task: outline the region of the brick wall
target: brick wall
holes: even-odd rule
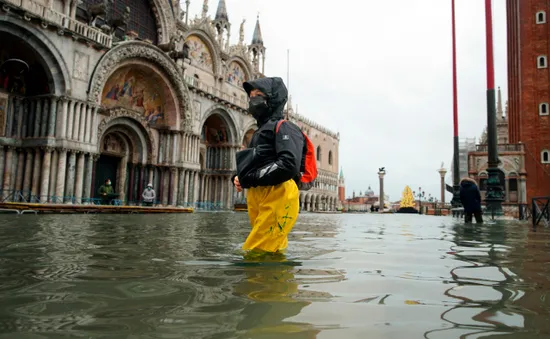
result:
[[[539,103],[550,103],[550,67],[542,68],[537,68],[537,57],[543,55],[547,56],[547,65],[550,58],[550,24],[549,19],[550,6],[548,0],[507,0],[508,69],[509,93],[509,131],[510,143],[524,142],[526,148],[525,167],[527,174],[527,198],[530,199],[535,196],[550,196],[550,165],[541,164],[541,150],[550,148],[550,116],[539,116]],[[536,24],[536,13],[542,10],[546,12],[546,23]]]

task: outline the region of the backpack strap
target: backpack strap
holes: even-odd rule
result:
[[[276,126],[276,127],[275,133],[279,133],[278,132],[280,128],[280,127],[285,120],[286,122],[286,119],[283,119],[279,120]]]

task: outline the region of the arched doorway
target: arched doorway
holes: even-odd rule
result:
[[[216,209],[225,208],[231,208],[233,201],[233,186],[230,179],[235,167],[235,152],[239,146],[235,144],[234,125],[229,116],[223,112],[211,114],[204,122],[201,131],[201,165],[202,185],[201,200],[206,203],[204,207]]]
[[[60,66],[60,56],[50,49],[51,44],[41,31],[30,27],[21,27],[12,17],[7,17],[0,21],[0,91],[0,137],[15,139],[35,138],[35,145],[44,144],[41,138],[56,137],[57,115],[58,95],[66,92],[69,88],[66,69]],[[51,202],[62,202],[65,195],[65,179],[71,186],[70,178],[64,170],[67,163],[66,151],[56,147],[25,147],[11,148],[0,146],[0,184],[0,189],[14,201]],[[58,180],[63,182],[57,185]]]
[[[100,186],[104,184],[105,180],[110,179],[115,193],[119,195],[118,200],[125,204],[134,205],[139,204],[141,194],[146,185],[152,178],[153,168],[147,166],[148,155],[151,151],[150,140],[146,130],[136,121],[127,117],[113,120],[102,135],[100,140],[99,149],[100,155],[97,161],[96,166],[93,185],[94,193],[98,192]],[[159,187],[160,182],[153,183],[155,188]]]

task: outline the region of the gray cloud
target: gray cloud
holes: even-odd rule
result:
[[[286,82],[287,49],[290,49],[290,88],[294,104],[299,106],[299,112],[341,134],[340,163],[345,172],[347,193],[363,191],[370,185],[377,192],[378,186],[377,168],[385,165],[387,172],[385,188],[393,201],[399,199],[403,188],[408,184],[414,190],[421,186],[426,192],[439,197],[439,176],[437,170],[442,160],[449,169],[453,150],[452,137],[451,6],[451,0],[418,0],[370,1],[342,0],[335,2],[322,2],[311,0],[226,0],[229,17],[232,24],[232,41],[237,42],[240,22],[246,17],[245,33],[250,42],[258,11],[265,45],[267,49],[266,73],[283,77]],[[459,132],[461,137],[479,137],[486,123],[485,15],[483,1],[456,1],[459,103]],[[504,99],[507,93],[506,74],[506,13],[504,0],[494,0],[493,11],[496,85],[502,88]],[[200,14],[202,2],[195,0],[191,5],[191,15]],[[217,0],[209,0],[209,14],[213,16],[217,6]]]

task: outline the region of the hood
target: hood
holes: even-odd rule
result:
[[[461,180],[460,185],[464,187],[469,186],[477,186],[477,184],[475,180],[471,178],[466,177]]]
[[[267,103],[270,109],[270,115],[263,121],[258,121],[259,125],[270,119],[282,119],[284,108],[288,98],[288,92],[283,80],[279,77],[265,77],[243,83],[243,87],[249,96],[252,89],[257,89],[264,93],[267,97]]]

